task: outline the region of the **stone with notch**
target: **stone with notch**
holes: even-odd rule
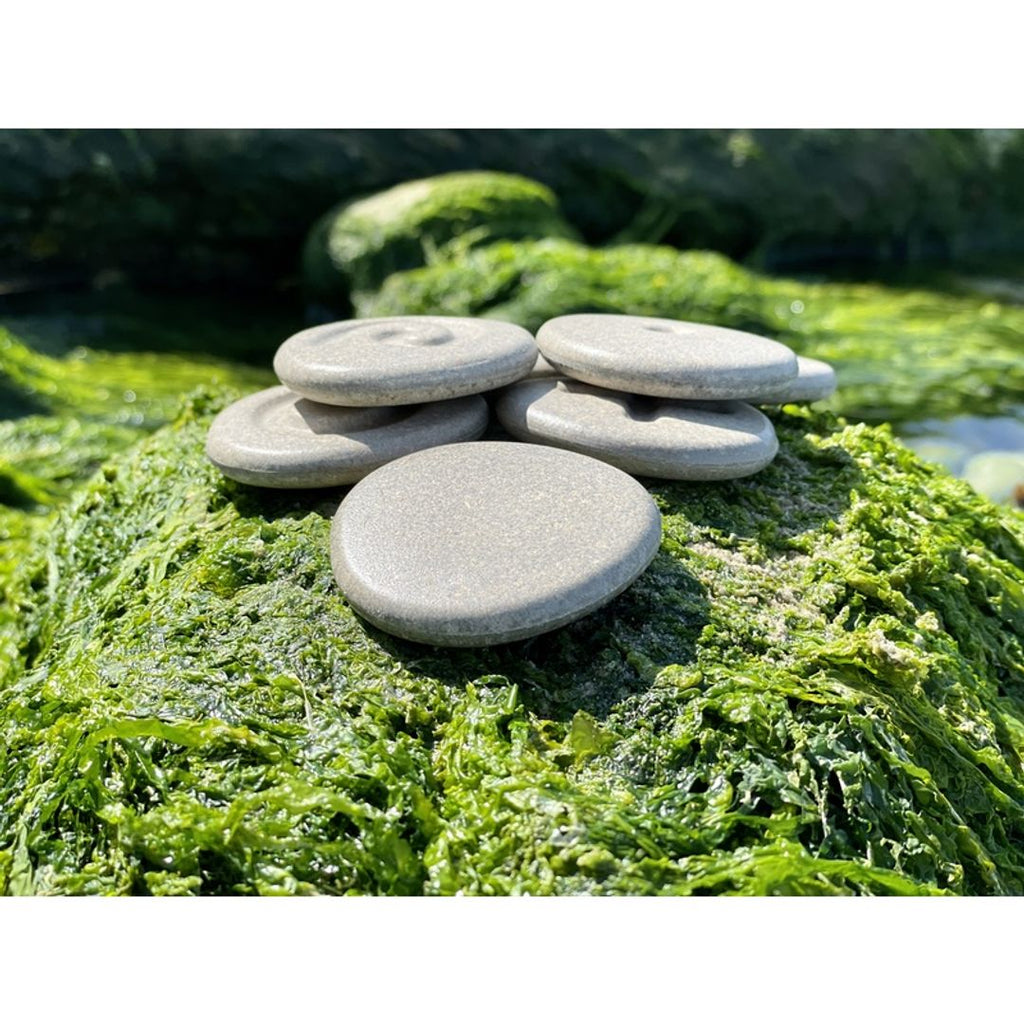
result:
[[[399,405],[444,400],[497,388],[527,375],[538,355],[532,334],[515,324],[483,319],[433,316],[412,316],[341,321],[303,330],[284,341],[274,357],[274,369],[281,382],[305,397],[322,403],[347,406]]]
[[[759,401],[762,394],[773,394],[798,377],[797,357],[786,345],[746,332],[711,325],[660,318],[609,314],[574,314],[550,319],[538,329],[537,345],[547,361],[565,375],[599,387],[651,396],[698,400],[739,400]]]
[[[314,488],[353,483],[387,462],[421,449],[479,438],[484,433],[489,415],[485,400],[476,395],[448,401],[396,407],[348,408],[314,403],[279,385],[248,396],[225,408],[214,420],[207,435],[206,455],[226,476],[243,483],[272,488]]]
[[[627,394],[603,389],[566,378],[526,380],[503,389],[495,404],[496,415],[507,432],[517,439],[562,447],[600,459],[630,473],[658,478],[684,480],[722,480],[746,476],[761,470],[772,461],[779,447],[772,423],[761,412],[742,402],[693,402]]]
[[[642,573],[658,551],[661,532],[660,513],[648,492],[628,475],[604,463],[560,449],[509,442],[485,441],[439,447],[402,458],[372,473],[354,487],[340,504],[331,528],[331,558],[336,579],[349,604],[369,622],[398,637],[440,646],[473,647],[513,641],[550,631],[594,611],[619,594]]]

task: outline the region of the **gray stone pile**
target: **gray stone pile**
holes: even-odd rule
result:
[[[346,321],[310,328],[287,339],[277,351],[273,366],[283,386],[266,389],[231,405],[216,418],[207,437],[207,455],[225,475],[244,483],[277,488],[325,487],[353,483],[386,463],[412,452],[439,445],[475,440],[485,432],[489,411],[481,394],[520,379],[532,368],[537,354],[533,336],[516,325],[468,318],[405,317]]]
[[[554,445],[587,454],[638,475],[685,480],[722,480],[754,474],[772,461],[779,448],[771,422],[753,405],[815,400],[829,396],[835,388],[835,373],[823,362],[800,358],[782,344],[744,332],[709,325],[634,316],[584,314],[559,317],[545,323],[536,335],[540,354],[528,378],[503,390],[494,409],[503,427],[517,439]]]
[[[723,480],[756,473],[773,459],[779,447],[771,422],[753,405],[823,399],[835,389],[835,375],[826,364],[797,357],[784,345],[741,331],[664,319],[590,314],[558,317],[542,325],[536,340],[520,327],[496,321],[448,317],[403,317],[346,321],[304,330],[283,342],[273,363],[281,384],[240,400],[217,415],[207,437],[207,454],[225,475],[245,483],[282,489],[354,484],[331,523],[331,558],[335,576],[350,605],[370,622],[402,638],[448,646],[480,646],[534,636],[573,621],[610,601],[645,570],[660,544],[660,518],[651,496],[629,474],[684,480]],[[487,392],[500,425],[518,442],[480,441],[489,419]]]

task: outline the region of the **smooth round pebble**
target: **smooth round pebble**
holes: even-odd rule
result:
[[[344,498],[332,523],[330,546],[335,579],[352,607],[373,624],[396,636],[440,646],[473,647],[512,641],[549,631],[582,617],[618,595],[643,572],[659,549],[661,519],[653,499],[640,484],[616,468],[570,451],[508,442],[485,441],[434,448],[399,459],[366,477]]]
[[[346,406],[399,405],[451,399],[503,386],[528,374],[538,353],[532,336],[525,329],[505,322],[471,318],[413,316],[341,321],[303,330],[284,341],[274,357],[274,371],[285,385],[305,397],[323,403]]]
[[[755,401],[762,404],[808,403],[826,399],[835,392],[837,384],[835,371],[828,363],[808,357],[797,356],[798,377],[774,392],[761,392]]]
[[[363,408],[345,408],[312,402],[279,385],[248,396],[225,408],[214,420],[207,435],[206,455],[226,476],[244,483],[273,488],[322,487],[353,483],[387,462],[421,449],[478,438],[484,433],[488,418],[487,402],[476,396],[414,406]]]
[[[546,360],[563,374],[597,386],[637,394],[693,400],[760,400],[760,395],[774,393],[797,377],[797,357],[786,345],[751,334],[717,326],[660,318],[605,314],[576,314],[553,318],[542,325],[537,334],[537,345]]]
[[[554,380],[525,380],[502,390],[495,405],[496,416],[509,434],[521,440],[539,442],[587,454],[631,473],[660,478],[686,480],[723,480],[751,475],[768,465],[777,453],[778,443],[772,424],[761,412],[742,402],[703,403],[625,394],[562,378]]]

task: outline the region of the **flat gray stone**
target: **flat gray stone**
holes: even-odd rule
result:
[[[300,488],[334,486],[355,482],[386,463],[420,449],[479,438],[486,428],[488,417],[487,403],[477,395],[415,406],[352,408],[324,405],[306,400],[280,385],[248,396],[225,408],[212,422],[205,445],[208,457],[226,476],[247,484],[275,488]]]
[[[695,400],[760,400],[760,394],[773,393],[797,377],[797,357],[787,346],[759,336],[727,328],[662,318],[601,314],[574,314],[548,320],[538,331],[537,344],[545,359],[563,374],[597,386],[636,394]]]
[[[411,316],[341,321],[304,330],[286,340],[275,354],[274,369],[281,382],[306,398],[328,404],[353,407],[408,404],[444,400],[497,388],[527,375],[534,363],[537,352],[533,337],[525,329],[505,322],[471,318]]]
[[[798,377],[775,391],[761,392],[755,400],[759,404],[810,403],[828,398],[835,392],[837,384],[835,371],[828,363],[807,357],[798,356]]]
[[[652,498],[639,483],[615,468],[581,455],[553,448],[507,442],[485,441],[434,448],[396,461],[365,477],[342,501],[331,527],[331,559],[337,582],[351,606],[370,622],[399,637],[440,646],[473,647],[512,641],[549,631],[586,615],[618,595],[643,572],[659,549],[661,517]]]
[[[494,406],[497,417],[509,434],[521,440],[553,445],[590,455],[630,473],[667,479],[690,480],[720,480],[747,476],[767,466],[778,452],[778,442],[771,422],[759,411],[740,401],[705,403],[633,395],[602,389],[563,377],[559,379],[524,380],[502,390]]]

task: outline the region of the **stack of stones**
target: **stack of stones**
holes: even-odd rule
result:
[[[584,452],[633,474],[679,480],[722,480],[750,475],[765,467],[779,450],[772,423],[750,403],[772,404],[826,398],[835,388],[835,374],[826,363],[797,357],[786,345],[747,333],[714,326],[664,319],[617,315],[582,314],[559,317],[544,323],[536,336],[541,355],[528,380],[506,389],[496,403],[497,418],[512,436]]]
[[[206,453],[225,475],[248,484],[281,488],[324,487],[358,482],[344,498],[332,523],[331,554],[335,576],[351,606],[375,625],[407,639],[447,646],[479,646],[531,637],[576,620],[615,597],[643,572],[660,546],[660,517],[649,493],[628,474],[685,480],[718,480],[754,474],[770,462],[779,448],[771,423],[752,403],[812,401],[831,394],[836,380],[828,365],[796,357],[786,346],[744,332],[666,319],[590,314],[559,317],[545,323],[535,339],[520,327],[496,321],[445,317],[405,317],[332,323],[298,333],[280,345],[273,364],[282,385],[244,398],[224,410],[210,426]],[[488,426],[488,391],[503,429],[523,443],[479,440]]]
[[[516,325],[465,318],[405,317],[392,319],[347,321],[310,328],[287,339],[277,351],[273,367],[282,384],[243,399],[222,412],[211,427],[207,443],[207,455],[228,476],[245,483],[278,488],[323,487],[354,483],[379,467],[402,456],[430,447],[473,440],[485,433],[489,410],[481,394],[522,378],[534,364],[536,349],[532,335]]]

